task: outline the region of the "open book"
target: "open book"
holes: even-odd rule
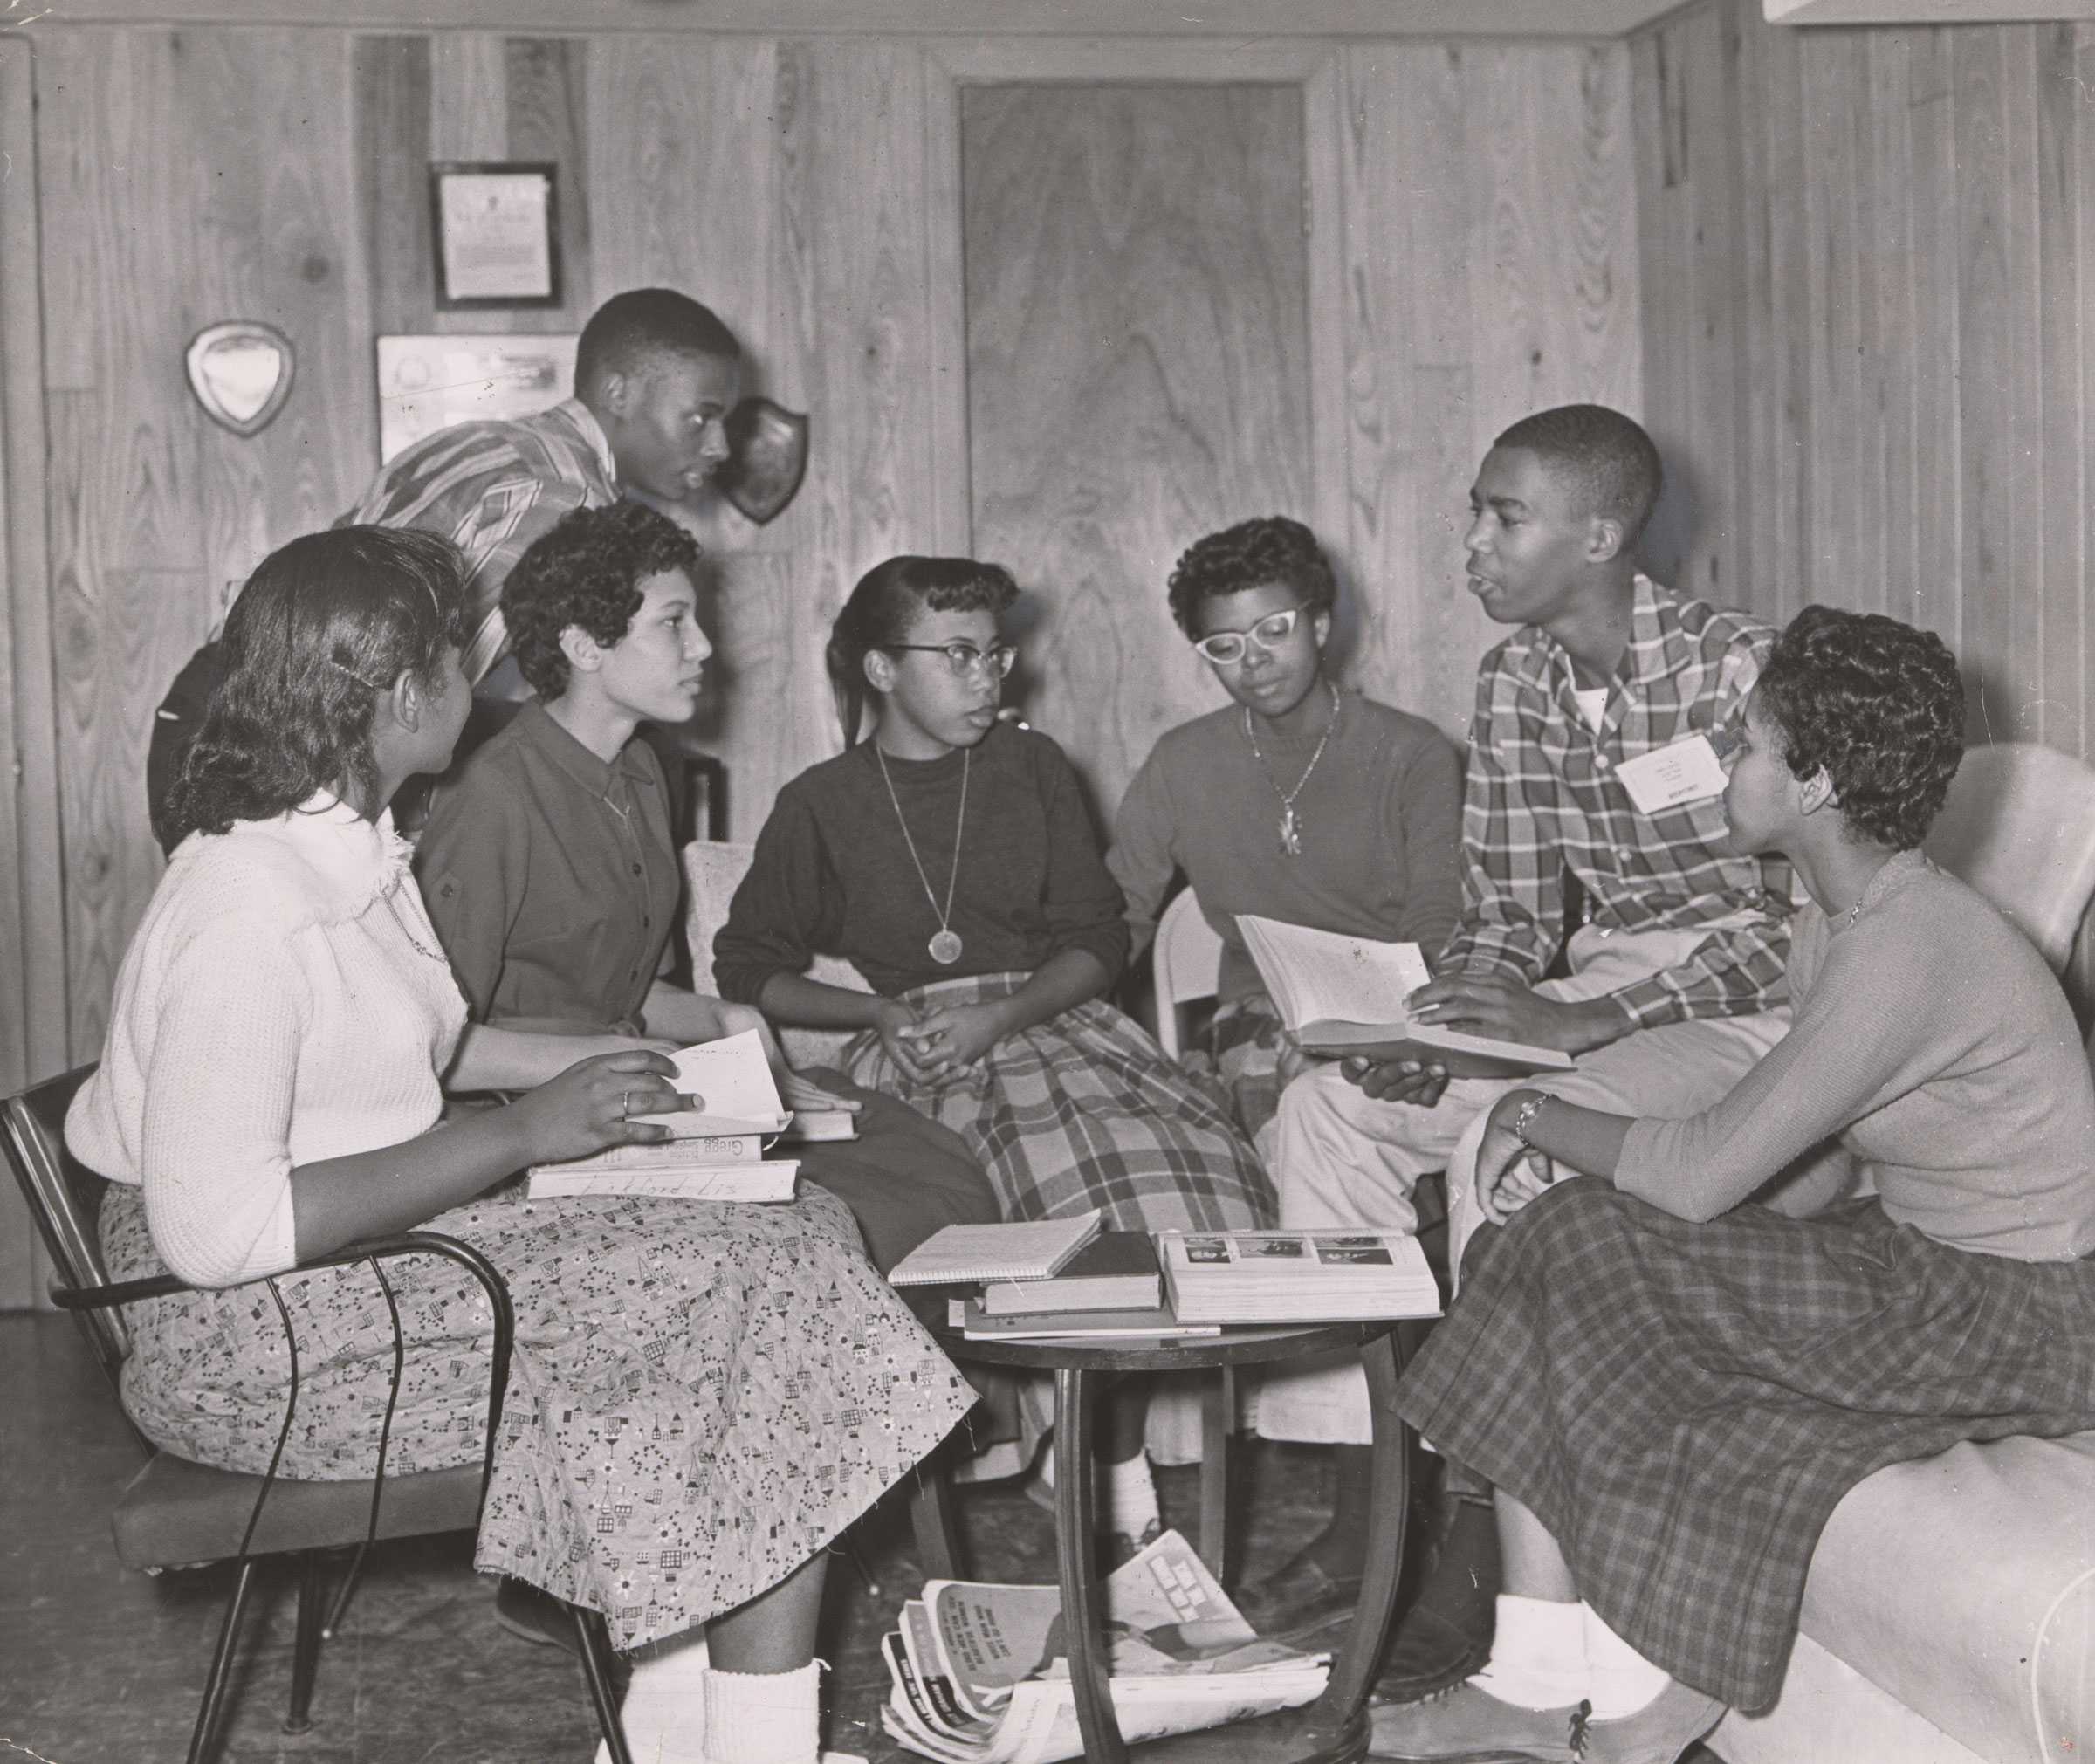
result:
[[[704,1099],[700,1109],[635,1117],[668,1129],[670,1137],[662,1142],[615,1144],[589,1157],[531,1167],[528,1188],[530,1198],[633,1195],[720,1201],[766,1202],[791,1200],[795,1191],[798,1160],[766,1157],[770,1143],[794,1120],[780,1101],[757,1033],[748,1031],[679,1050],[673,1055],[676,1089]]]
[[[1411,1019],[1404,1000],[1431,978],[1418,944],[1366,939],[1241,913],[1236,916],[1247,946],[1287,1027],[1309,1051],[1336,1056],[1363,1055],[1382,1060],[1412,1059],[1441,1065],[1456,1076],[1498,1078],[1574,1068],[1570,1056],[1549,1047],[1472,1034]]]

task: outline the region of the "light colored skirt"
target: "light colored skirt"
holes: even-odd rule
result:
[[[828,1543],[941,1439],[972,1404],[973,1394],[864,1258],[843,1203],[815,1188],[780,1206],[581,1198],[531,1204],[514,1184],[428,1222],[485,1253],[509,1281],[516,1317],[516,1347],[476,1562],[604,1613],[618,1646],[628,1648],[690,1629],[775,1584]],[[281,1320],[264,1284],[143,1302],[126,1312],[137,1345],[122,1375],[126,1407],[156,1445],[189,1459],[257,1473],[265,1469],[282,1420],[288,1367]],[[301,1377],[282,1474],[318,1480],[371,1475],[393,1368],[393,1333],[385,1301],[367,1266],[276,1280],[294,1323]],[[409,1350],[385,1466],[389,1475],[471,1463],[484,1450],[491,1319],[482,1290],[449,1260],[416,1257],[386,1263]],[[159,1273],[137,1189],[113,1184],[102,1211],[102,1241],[115,1279]]]

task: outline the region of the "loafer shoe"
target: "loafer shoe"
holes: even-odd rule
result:
[[[1708,1733],[1722,1718],[1728,1706],[1676,1680],[1670,1683],[1651,1704],[1624,1718],[1590,1720],[1585,1727],[1587,1764],[1673,1764],[1686,1749]]]
[[[1370,1698],[1375,1706],[1408,1704],[1437,1696],[1482,1669],[1489,1656],[1494,1630],[1489,1611],[1480,1623],[1466,1627],[1421,1603],[1413,1606],[1400,1619],[1386,1655],[1384,1667],[1371,1688]]]
[[[1437,1761],[1437,1764],[1578,1764],[1588,1725],[1589,1704],[1535,1711],[1502,1702],[1473,1684],[1466,1683],[1451,1692],[1423,1701],[1371,1708],[1369,1758],[1400,1761]]]
[[[1260,1637],[1277,1642],[1313,1632],[1353,1615],[1363,1582],[1363,1574],[1334,1575],[1309,1551],[1302,1551],[1267,1578],[1241,1589],[1236,1599],[1240,1612]]]
[[[501,1629],[533,1645],[558,1647],[571,1654],[579,1654],[579,1644],[569,1607],[525,1580],[505,1576],[498,1582],[495,1603],[495,1617]]]
[[[1495,1599],[1501,1580],[1494,1516],[1489,1505],[1457,1498],[1446,1503],[1417,1597],[1398,1619],[1372,1693],[1378,1703],[1405,1703],[1437,1694],[1480,1670],[1488,1656],[1495,1624]]]

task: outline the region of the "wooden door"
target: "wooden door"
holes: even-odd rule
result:
[[[960,98],[969,429],[975,554],[1006,564],[1027,592],[1020,622],[1027,717],[1069,751],[1108,815],[1160,732],[1220,703],[1218,688],[1172,625],[1164,593],[1171,564],[1193,539],[1241,518],[1279,512],[1313,521],[1304,106],[1301,84],[1020,84],[966,86]]]

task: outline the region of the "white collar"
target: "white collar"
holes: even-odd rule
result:
[[[279,845],[299,858],[320,884],[324,919],[346,920],[358,918],[375,902],[398,888],[409,874],[411,848],[395,831],[389,807],[373,824],[331,791],[322,789],[295,808],[271,820],[242,822],[241,829]]]

